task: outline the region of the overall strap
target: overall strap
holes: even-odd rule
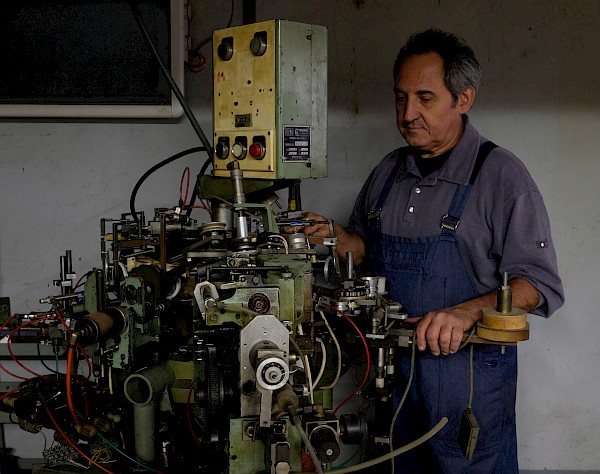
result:
[[[456,190],[454,196],[447,214],[443,216],[441,222],[442,234],[453,233],[457,228],[472,187],[480,171],[485,160],[489,154],[497,145],[490,141],[487,141],[481,144],[475,162],[469,181],[468,185],[459,185]]]
[[[388,176],[385,182],[374,209],[370,210],[367,217],[369,222],[370,227],[374,225],[378,231],[381,228],[380,219],[381,212],[398,174],[403,160],[404,154],[399,154],[399,155],[391,172]]]

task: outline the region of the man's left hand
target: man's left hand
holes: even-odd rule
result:
[[[433,355],[437,356],[441,354],[448,355],[457,352],[462,341],[464,333],[472,328],[479,318],[479,315],[467,310],[456,307],[430,312],[421,318],[409,318],[408,322],[418,322],[416,330],[417,343],[418,349],[422,351],[428,346]]]
[[[484,295],[448,308],[429,312],[422,318],[408,318],[406,322],[417,322],[416,334],[417,338],[417,346],[422,352],[428,346],[432,354],[437,356],[441,354],[446,355],[455,353],[459,348],[465,332],[470,330],[481,318],[481,310],[486,307],[493,307],[496,303],[496,295],[494,291]],[[512,299],[513,307],[521,308],[528,311],[535,307],[539,304],[540,296],[537,290],[527,280],[518,277],[509,281],[512,291]]]

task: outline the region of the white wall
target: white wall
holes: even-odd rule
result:
[[[600,364],[595,310],[600,306],[600,254],[597,250],[600,221],[600,159],[600,67],[596,57],[600,40],[600,3],[596,0],[480,0],[432,0],[258,1],[257,20],[277,18],[321,24],[329,27],[329,179],[303,183],[303,208],[319,211],[341,222],[347,221],[352,203],[366,175],[385,153],[402,143],[394,125],[391,69],[397,50],[410,33],[430,27],[444,28],[468,39],[484,67],[484,76],[471,119],[485,136],[515,152],[526,164],[543,192],[550,215],[567,302],[549,321],[531,317],[531,341],[521,344],[518,404],[518,427],[521,469],[599,470],[600,454],[597,441],[600,427],[598,368]],[[47,285],[58,276],[59,255],[72,248],[76,270],[81,274],[99,263],[99,219],[128,211],[129,194],[137,179],[151,166],[174,153],[200,144],[187,120],[175,123],[0,122],[0,216],[0,296],[11,296],[14,311],[41,309],[36,300],[55,291]],[[205,159],[202,154],[170,165],[150,178],[138,194],[138,208],[151,212],[152,207],[176,204],[181,173],[188,163],[196,173]],[[211,28],[224,26],[229,18],[228,2],[192,0],[195,36],[204,38]],[[206,134],[210,137],[210,71],[188,77],[188,95]],[[241,2],[237,0],[234,24],[240,23]]]

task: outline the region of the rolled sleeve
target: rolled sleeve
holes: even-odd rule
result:
[[[558,273],[556,254],[551,235],[550,224],[542,197],[539,192],[527,192],[518,196],[511,207],[507,211],[506,221],[508,225],[506,231],[504,248],[499,267],[500,273],[506,272],[512,277],[520,277],[527,280],[537,289],[541,296],[540,304],[530,312],[545,317],[549,316],[564,303],[564,297],[562,283]]]

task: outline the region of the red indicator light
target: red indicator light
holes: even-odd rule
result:
[[[256,159],[261,159],[263,158],[265,153],[265,146],[259,143],[252,143],[249,148],[249,155]]]

